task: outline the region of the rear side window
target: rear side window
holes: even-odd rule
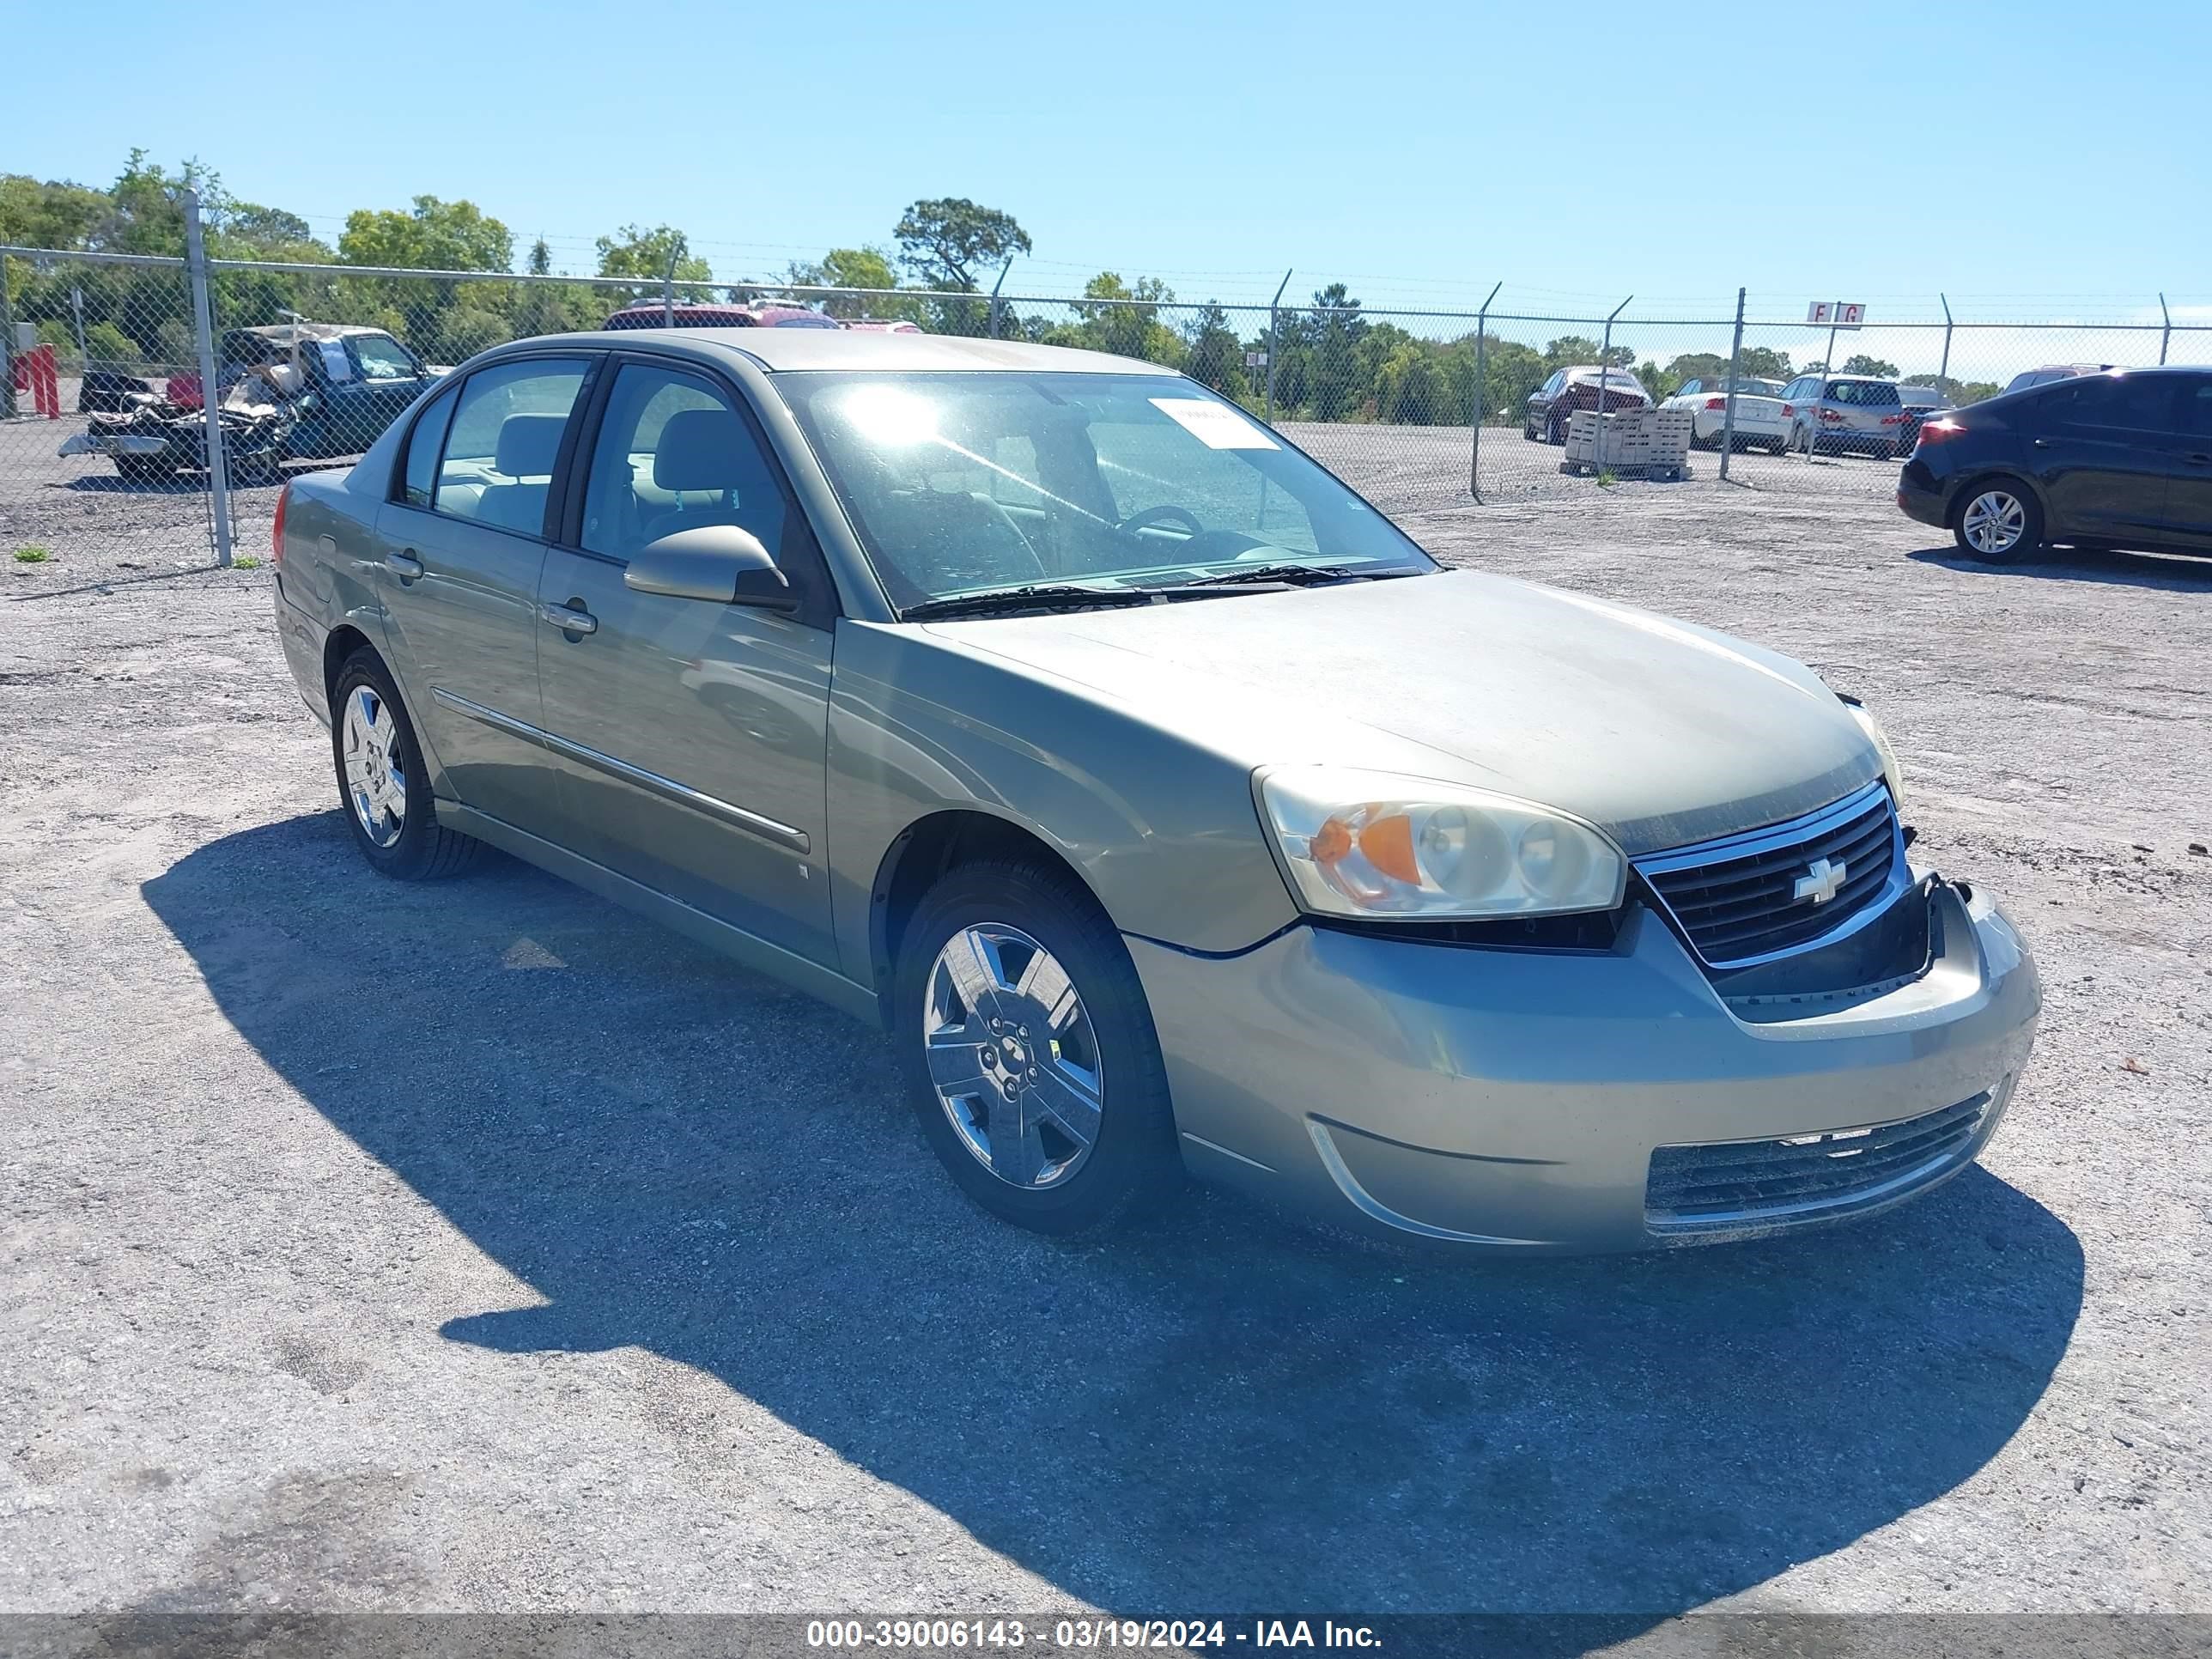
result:
[[[524,534],[541,536],[556,458],[587,369],[586,359],[523,359],[474,373],[460,390],[432,491],[434,511]]]
[[[412,506],[430,508],[439,461],[457,398],[451,389],[432,400],[416,422],[409,437],[404,474],[403,499]]]
[[[2040,405],[2047,417],[2070,426],[2146,430],[2170,430],[2173,422],[2174,379],[2154,376],[2099,375],[2070,379],[2045,396]]]
[[[2212,437],[2212,376],[2197,375],[2185,378],[2181,387],[2182,411],[2179,427],[2181,430],[2201,438]]]

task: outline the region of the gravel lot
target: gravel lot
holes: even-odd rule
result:
[[[1523,505],[1409,514],[1439,555],[1657,607],[1795,653],[1881,710],[1904,758],[1923,859],[1998,890],[2039,952],[2049,1002],[2039,1053],[1984,1166],[1872,1224],[1765,1245],[1620,1261],[1451,1263],[1346,1249],[1203,1191],[1135,1237],[1072,1250],[1000,1229],[964,1206],[917,1140],[878,1038],[588,896],[505,860],[456,885],[404,889],[365,872],[337,814],[325,739],[300,706],[268,624],[269,571],[199,572],[196,496],[163,498],[161,528],[0,573],[0,1608],[867,1609],[1698,1611],[2212,1611],[2212,859],[2189,849],[2212,839],[2212,568],[2116,555],[2004,573],[1966,562],[1889,507],[1890,468],[1794,463],[1786,490],[1719,485],[1705,456],[1691,483],[1545,489]],[[1382,430],[1316,447],[1402,501],[1450,472]],[[94,495],[8,469],[0,530]]]

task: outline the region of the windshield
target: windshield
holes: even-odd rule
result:
[[[1736,393],[1769,397],[1779,397],[1784,389],[1781,382],[1763,379],[1740,379],[1731,382],[1731,390]]]
[[[1346,486],[1226,401],[1181,376],[988,372],[896,374],[784,373],[771,377],[810,440],[891,599],[900,608],[994,588],[1048,582],[1167,586],[1254,565],[1310,564],[1382,573],[1437,568],[1401,532]]]

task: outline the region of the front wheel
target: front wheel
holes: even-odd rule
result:
[[[1039,1233],[1064,1237],[1103,1231],[1163,1200],[1180,1182],[1165,1070],[1143,988],[1117,930],[1068,877],[1040,862],[995,860],[954,868],[923,896],[902,938],[894,985],[896,1040],[924,1138],[963,1193],[994,1216]]]
[[[426,768],[410,720],[387,669],[372,652],[358,650],[340,669],[331,696],[333,759],[339,791],[356,844],[371,866],[382,875],[409,880],[436,879],[459,872],[473,862],[482,843],[438,823]]]
[[[1962,550],[1980,561],[1995,563],[2012,562],[2038,547],[2043,538],[2043,520],[2039,506],[2027,489],[2007,478],[1986,483],[1967,494],[1954,523],[1954,538]]]

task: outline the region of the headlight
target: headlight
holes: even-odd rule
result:
[[[1299,766],[1265,770],[1257,787],[1262,812],[1293,889],[1309,911],[1354,917],[1398,916],[1445,918],[1521,916],[1613,909],[1622,901],[1626,860],[1607,838],[1587,823],[1529,801],[1430,780],[1332,767]]]
[[[1879,722],[1856,697],[1838,692],[1838,699],[1875,749],[1893,801],[1901,811],[1903,804],[1901,770],[1894,753]]]

